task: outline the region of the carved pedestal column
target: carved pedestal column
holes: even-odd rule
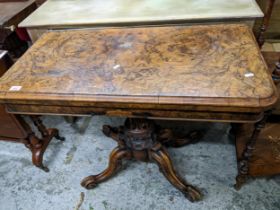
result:
[[[118,146],[112,151],[109,160],[109,165],[106,170],[97,175],[93,175],[85,178],[80,185],[88,189],[92,189],[98,184],[106,180],[115,174],[121,166],[122,159],[133,159],[143,161],[153,161],[157,163],[161,171],[171,184],[181,191],[190,201],[198,201],[202,199],[202,195],[199,190],[185,181],[176,174],[171,160],[165,148],[161,142],[171,144],[171,137],[174,135],[168,130],[163,130],[157,129],[153,121],[142,119],[130,119],[130,118],[125,121],[125,125],[118,128],[113,128],[109,126],[104,126],[103,131],[105,135],[112,138],[118,142]],[[190,139],[182,139],[175,141],[180,145],[187,142],[190,142]],[[198,136],[196,131],[190,135],[194,140]]]

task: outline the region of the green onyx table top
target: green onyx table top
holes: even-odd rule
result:
[[[91,0],[49,0],[21,23],[20,26],[25,27],[45,27],[50,28],[86,26],[127,24],[144,23],[156,23],[160,22],[167,23],[172,23],[177,21],[190,22],[197,22],[221,19],[253,19],[264,15],[254,0],[175,0]]]

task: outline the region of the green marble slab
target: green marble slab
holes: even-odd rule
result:
[[[50,28],[60,27],[87,26],[118,24],[150,23],[161,22],[171,23],[173,22],[180,21],[191,22],[205,20],[230,19],[253,19],[264,15],[254,0],[49,0],[27,18],[19,25],[22,27],[46,27]]]

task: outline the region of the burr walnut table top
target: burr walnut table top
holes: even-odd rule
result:
[[[100,107],[130,108],[169,109],[182,109],[206,111],[220,111],[223,107],[232,112],[261,112],[271,107],[277,101],[277,95],[269,73],[251,32],[246,25],[232,24],[234,25],[214,25],[189,27],[183,26],[161,27],[96,29],[92,30],[55,31],[44,34],[19,60],[0,80],[0,102],[8,104],[12,107],[28,105],[48,106],[73,107],[87,107],[91,106]],[[63,113],[65,109],[61,108],[56,113]],[[31,110],[30,106],[25,106],[25,110]],[[41,112],[43,108],[36,111]]]

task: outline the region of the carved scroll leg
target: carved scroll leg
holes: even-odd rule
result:
[[[47,146],[46,142],[45,142],[40,139],[36,137],[34,133],[31,133],[30,137],[29,135],[29,140],[30,144],[29,147],[32,153],[32,163],[37,167],[45,171],[45,172],[49,172],[49,169],[45,166],[43,164],[43,156]],[[48,143],[50,140],[49,138],[49,140]]]
[[[247,175],[239,174],[236,178],[236,185],[235,183],[234,187],[236,190],[240,190],[241,188],[246,182],[248,178],[248,176]]]
[[[269,111],[265,113],[263,119],[255,124],[255,127],[252,135],[248,142],[247,141],[246,147],[243,152],[241,160],[239,160],[238,167],[238,174],[236,178],[236,183],[234,186],[236,190],[239,190],[246,182],[249,176],[249,163],[252,156],[253,152],[254,151],[257,139],[262,129],[264,128],[268,117],[271,113],[271,111]]]
[[[52,138],[56,135],[57,135],[58,130],[56,129],[48,129],[48,135],[43,137],[44,138],[40,139],[32,132],[30,136],[29,137],[30,145],[30,149],[32,153],[32,161],[34,165],[42,169],[46,172],[49,172],[49,169],[45,166],[43,164],[43,156]]]
[[[43,156],[46,149],[49,143],[54,136],[57,135],[57,129],[46,129],[42,122],[39,118],[38,116],[31,116],[30,115],[31,119],[42,135],[42,138],[38,138],[34,133],[29,125],[21,116],[17,115],[17,118],[21,123],[24,128],[28,134],[27,138],[24,141],[25,146],[31,150],[32,154],[32,161],[34,165],[42,169],[48,173],[49,169],[43,165]]]
[[[127,158],[130,156],[130,151],[119,147],[117,147],[111,152],[109,160],[109,164],[107,168],[104,171],[97,175],[92,175],[87,177],[82,180],[81,185],[87,189],[91,189],[97,186],[97,184],[98,184],[108,179],[114,175],[118,170],[121,166],[122,162],[121,163],[122,159]]]
[[[46,172],[49,172],[49,168],[43,165],[43,154],[41,150],[39,149],[33,149],[32,152],[32,163],[37,167],[41,169]]]
[[[30,145],[29,144],[30,149],[32,152],[32,161],[34,165],[42,169],[46,172],[49,172],[49,169],[43,165],[43,156],[52,138],[54,137],[58,139],[63,141],[65,139],[62,137],[60,137],[59,132],[57,129],[47,129],[44,125],[41,120],[38,116],[30,116],[30,117],[34,124],[42,135],[42,138],[40,139],[33,133],[30,127],[26,124],[30,133],[29,135],[29,139]]]
[[[167,152],[162,146],[158,145],[156,145],[156,147],[150,150],[150,155],[152,160],[156,161],[160,168],[162,172],[171,184],[181,191],[191,202],[198,201],[202,199],[202,195],[200,191],[191,185],[179,178],[174,169],[170,158]]]

